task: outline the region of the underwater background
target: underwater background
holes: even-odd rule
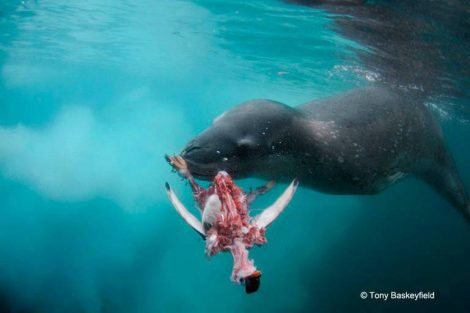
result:
[[[403,2],[370,1],[367,8],[303,6],[276,0],[231,1],[201,0],[116,1],[96,0],[1,0],[0,5],[0,312],[307,312],[470,312],[470,227],[463,217],[432,189],[411,177],[374,196],[336,196],[300,188],[291,204],[267,232],[268,245],[251,250],[251,256],[263,274],[260,291],[249,295],[229,280],[233,259],[226,253],[207,259],[204,254],[204,244],[176,213],[165,196],[164,184],[167,180],[189,208],[193,202],[190,189],[170,168],[163,158],[165,153],[178,153],[188,140],[208,126],[215,117],[238,103],[255,98],[273,99],[292,106],[366,85],[383,83],[428,93],[428,106],[441,122],[446,140],[466,185],[470,187],[469,15],[468,3],[450,0],[428,6],[424,1]],[[435,300],[382,301],[359,298],[362,291],[436,292]],[[252,204],[256,211],[271,203],[285,186],[281,185]],[[261,180],[247,179],[239,182],[245,188],[262,184]],[[445,6],[446,2],[463,3],[463,7]],[[379,25],[373,17],[385,17]]]

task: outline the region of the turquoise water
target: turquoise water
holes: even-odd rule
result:
[[[186,142],[209,125],[214,117],[240,102],[254,98],[267,98],[293,105],[375,82],[378,77],[361,58],[370,48],[334,30],[334,15],[327,10],[293,5],[278,1],[172,1],[39,0],[35,1],[2,1],[0,8],[0,311],[27,312],[335,312],[350,310],[417,311],[421,309],[470,312],[468,293],[470,289],[470,229],[462,217],[430,188],[411,178],[376,196],[332,196],[301,188],[290,206],[267,232],[268,244],[251,252],[263,275],[261,289],[251,296],[230,282],[231,256],[220,254],[209,260],[203,254],[204,244],[173,210],[164,193],[164,181],[168,181],[188,206],[192,203],[190,190],[167,166],[162,155],[179,152]],[[434,100],[429,103],[442,122],[444,134],[465,182],[470,185],[469,147],[470,134],[468,97],[458,95],[445,103]],[[358,296],[361,291],[435,291],[438,299],[424,303],[366,301]],[[279,186],[254,204],[254,209],[261,209],[275,199],[284,186]],[[243,187],[259,185],[261,181],[250,179],[239,181]]]

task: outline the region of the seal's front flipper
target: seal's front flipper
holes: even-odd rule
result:
[[[247,200],[248,204],[252,203],[256,198],[257,196],[262,195],[269,191],[275,186],[276,182],[273,180],[270,181],[264,185],[257,188],[256,189],[255,191],[250,191],[247,195]]]

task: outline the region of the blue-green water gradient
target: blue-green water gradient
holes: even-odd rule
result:
[[[168,181],[188,207],[193,207],[190,190],[164,162],[164,153],[178,153],[187,141],[208,126],[215,117],[240,102],[254,98],[267,98],[293,105],[372,83],[374,76],[358,59],[355,52],[366,48],[332,30],[333,17],[325,10],[291,5],[280,1],[173,1],[30,0],[1,2],[0,13],[0,301],[4,309],[19,312],[341,312],[353,310],[411,311],[450,308],[448,312],[468,312],[470,283],[470,228],[463,218],[435,192],[417,180],[409,179],[376,196],[332,196],[301,188],[289,207],[267,232],[268,244],[250,253],[263,273],[261,289],[250,296],[229,281],[232,259],[227,253],[208,260],[204,255],[204,244],[175,212],[164,194],[164,182]],[[441,113],[444,133],[465,182],[470,185],[469,123],[457,112],[443,114],[435,102],[436,114]],[[362,291],[436,291],[437,300],[425,303],[385,303],[361,300],[358,294]],[[255,211],[267,206],[285,187],[281,185],[252,205]],[[260,180],[248,179],[239,182],[245,188],[262,184]]]

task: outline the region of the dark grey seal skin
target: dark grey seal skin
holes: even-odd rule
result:
[[[372,87],[350,91],[334,97],[313,101],[293,108],[278,102],[267,100],[254,100],[243,103],[224,113],[213,121],[212,126],[190,141],[181,153],[193,175],[201,179],[211,180],[219,170],[225,170],[235,178],[256,177],[287,182],[297,177],[303,186],[333,194],[376,194],[396,181],[410,174],[422,179],[431,185],[466,216],[470,219],[469,198],[452,159],[446,148],[439,125],[419,99],[411,97],[409,91],[405,94],[398,90]]]
[[[420,0],[379,0],[375,1],[353,0],[283,0],[291,4],[308,6],[313,10],[323,10],[331,13],[332,29],[341,35],[360,44],[360,48],[352,48],[361,61],[361,66],[376,75],[375,81],[392,86],[406,86],[421,90],[429,97],[435,97],[450,102],[452,106],[459,105],[455,98],[462,98],[466,104],[470,98],[470,88],[461,82],[464,77],[470,77],[470,59],[468,55],[470,44],[468,33],[470,26],[470,6],[468,0],[442,0],[438,1]],[[461,112],[468,116],[466,106],[462,105]]]

